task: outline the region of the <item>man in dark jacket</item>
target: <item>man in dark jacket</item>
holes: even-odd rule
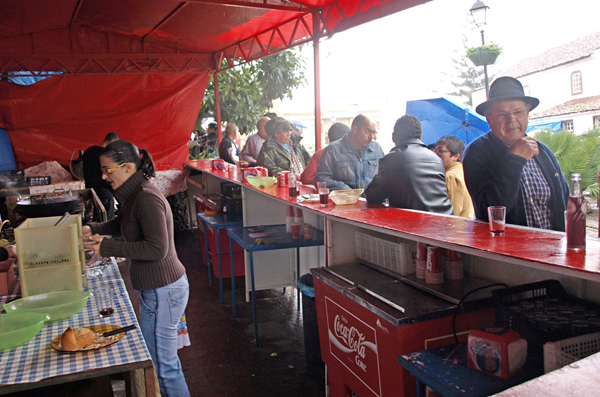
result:
[[[106,181],[102,179],[102,172],[100,166],[100,156],[105,146],[114,141],[119,139],[119,135],[115,132],[110,132],[105,137],[103,142],[98,146],[91,146],[83,153],[83,169],[85,184],[86,188],[93,188],[104,207],[107,215],[107,220],[112,220],[114,217],[114,210],[115,202],[112,188],[108,185]],[[93,219],[96,221],[102,221],[99,219]]]
[[[296,180],[300,180],[300,176],[311,157],[300,142],[302,138],[292,133],[293,128],[291,123],[281,117],[277,117],[267,122],[265,128],[269,138],[264,143],[261,149],[257,160],[258,164],[264,167],[268,170],[270,176],[274,176],[283,171],[290,171],[292,167],[296,176]]]
[[[555,157],[549,148],[526,134],[529,112],[539,104],[539,99],[525,96],[521,82],[511,77],[502,77],[495,80],[490,88],[489,100],[477,106],[476,112],[485,116],[492,131],[477,138],[465,150],[463,163],[466,184],[474,203],[476,218],[488,221],[487,206],[505,206],[507,210],[506,223],[560,231],[565,231],[564,215],[569,195],[569,188]]]
[[[440,158],[421,141],[421,125],[419,120],[411,115],[405,115],[398,119],[395,124],[392,139],[396,145],[391,152],[380,160],[378,173],[365,191],[368,203],[382,203],[387,197],[390,206],[426,211],[449,215],[453,213],[453,208],[447,194],[444,166]]]

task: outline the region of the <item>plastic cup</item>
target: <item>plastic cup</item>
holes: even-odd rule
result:
[[[291,225],[292,231],[292,235],[293,239],[299,239],[300,237],[300,231],[301,225],[298,223],[294,223]]]
[[[489,206],[488,209],[489,225],[491,235],[503,235],[505,231],[506,207],[502,206]]]
[[[113,315],[115,306],[114,301],[115,290],[111,288],[102,288],[94,290],[94,294],[100,318],[109,317]]]

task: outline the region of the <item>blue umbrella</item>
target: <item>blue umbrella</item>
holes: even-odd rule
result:
[[[422,136],[421,140],[426,144],[436,143],[442,136],[449,135],[456,136],[467,144],[471,143],[475,138],[488,132],[489,128],[488,124],[485,118],[479,115],[472,110],[460,105],[445,97],[422,100],[407,101],[406,113],[415,116],[420,120],[422,127]]]

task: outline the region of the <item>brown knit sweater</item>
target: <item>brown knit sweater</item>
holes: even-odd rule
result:
[[[159,288],[175,282],[185,274],[185,268],[179,260],[175,248],[173,226],[173,218],[170,206],[160,191],[138,171],[115,191],[115,196],[122,204],[121,211],[115,219],[104,223],[90,223],[92,232],[114,237],[103,239],[100,248],[100,255],[104,257],[127,257],[130,261],[130,275],[133,288],[137,290],[147,290]],[[123,240],[113,238],[121,235]]]

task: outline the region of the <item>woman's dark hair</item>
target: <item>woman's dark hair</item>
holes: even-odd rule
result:
[[[119,165],[126,163],[133,163],[137,170],[142,170],[146,178],[155,177],[155,167],[151,156],[146,149],[139,149],[133,144],[124,140],[118,140],[112,142],[105,147],[101,154],[101,155],[109,158]]]

